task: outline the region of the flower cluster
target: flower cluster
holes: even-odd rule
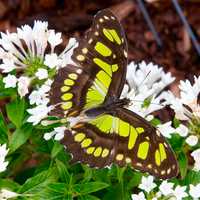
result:
[[[60,54],[55,53],[55,48],[62,43],[61,33],[57,33],[53,30],[48,30],[48,22],[35,21],[33,28],[32,29],[29,25],[25,25],[20,28],[18,28],[16,33],[1,33],[0,46],[0,59],[2,60],[2,64],[0,64],[0,68],[3,73],[10,73],[2,80],[5,84],[5,88],[13,88],[17,87],[19,95],[22,97],[28,94],[28,89],[31,83],[45,79],[51,78],[53,70],[62,67],[66,66],[67,63],[73,63],[70,58],[70,56],[72,53],[72,47],[76,45],[76,39],[71,39],[68,44]],[[16,76],[16,72],[19,72],[21,76],[18,79]]]
[[[127,108],[129,109],[143,117],[146,117],[151,113],[164,107],[161,104],[162,96],[162,92],[164,88],[165,88],[175,80],[176,79],[170,75],[172,74],[168,73],[165,73],[162,68],[160,68],[152,63],[146,64],[144,61],[138,64],[138,65],[133,62],[131,62],[128,66],[127,75],[127,79],[128,85],[125,85],[124,89],[122,93],[122,97],[126,97],[130,99],[133,103]]]
[[[148,199],[157,200],[165,198],[168,199],[182,200],[183,199],[190,196],[192,199],[196,199],[200,198],[200,184],[194,185],[184,186],[176,185],[176,187],[174,183],[164,180],[160,185],[156,185],[152,176],[150,176],[144,177],[143,175],[140,185],[137,187],[142,190],[137,194],[133,194],[132,197],[133,200],[144,200]],[[146,198],[146,196],[149,197],[151,198]]]

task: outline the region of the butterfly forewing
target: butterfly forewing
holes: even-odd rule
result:
[[[59,71],[55,78],[50,95],[50,105],[56,105],[51,114],[62,117],[71,115],[74,116],[78,115],[82,110],[91,108],[103,104],[109,97],[119,97],[125,81],[126,68],[127,64],[127,44],[123,29],[116,17],[108,10],[103,10],[96,15],[93,26],[86,36],[86,39],[81,40],[78,47],[74,51],[72,58],[78,66],[69,65]],[[76,77],[76,80],[72,80],[69,76],[73,73]],[[78,70],[81,73],[77,73]]]
[[[104,10],[97,13],[95,17],[94,22],[91,28],[86,35],[86,38],[81,41],[78,47],[74,50],[74,54],[72,55],[72,59],[85,70],[100,82],[103,86],[106,91],[106,96],[105,100],[111,96],[119,97],[121,93],[125,81],[127,62],[127,43],[123,28],[115,16],[108,10]]]
[[[89,85],[91,85],[91,80],[88,74],[83,71],[82,69],[72,65],[67,65],[66,67],[59,69],[57,74],[54,79],[54,81],[51,88],[49,96],[50,96],[50,105],[54,105],[54,108],[49,115],[61,117],[72,116],[77,116],[81,111],[82,106],[83,108],[84,102],[84,98],[83,98],[88,89]]]

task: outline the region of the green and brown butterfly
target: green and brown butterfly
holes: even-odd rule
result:
[[[93,167],[103,168],[115,163],[121,166],[131,165],[134,169],[147,172],[161,179],[168,179],[177,176],[179,170],[175,155],[167,142],[157,129],[144,119],[135,113],[126,109],[131,100],[127,99],[119,99],[126,80],[127,62],[127,42],[123,28],[114,14],[110,10],[106,9],[97,13],[94,19],[93,25],[86,35],[86,37],[80,41],[78,47],[74,49],[72,57],[75,65],[67,65],[66,67],[59,69],[58,73],[55,77],[50,94],[50,104],[55,106],[51,113],[51,115],[67,119],[70,123],[70,127],[65,131],[65,135],[62,141],[72,155],[72,161],[79,161]]]

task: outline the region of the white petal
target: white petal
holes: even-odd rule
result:
[[[171,134],[175,132],[175,128],[174,128],[171,126],[172,122],[170,121],[168,122],[164,123],[166,124],[161,124],[157,126],[158,130],[160,131],[162,135],[168,138],[171,138]]]
[[[46,140],[50,140],[53,136],[55,133],[53,130],[52,132],[46,133],[44,135],[44,139]]]
[[[30,78],[23,76],[21,76],[18,80],[18,92],[21,97],[25,96],[28,92],[28,88],[30,83]]]
[[[192,197],[195,199],[196,199],[200,198],[200,184],[198,184],[195,186],[190,184],[190,188],[189,193],[191,196]]]
[[[1,197],[6,200],[7,199],[16,197],[19,195],[17,193],[10,191],[6,189],[1,189],[0,192],[0,197]]]
[[[50,68],[58,67],[59,66],[61,61],[60,60],[57,55],[58,54],[53,53],[51,54],[46,54],[44,64]]]
[[[39,81],[40,80],[48,78],[48,71],[47,70],[43,68],[39,68],[37,72],[35,74],[37,78],[38,76]]]
[[[14,75],[12,75],[8,74],[7,76],[3,78],[3,82],[5,83],[5,88],[15,88],[16,87],[17,79]]]
[[[186,143],[191,146],[195,146],[198,142],[198,137],[194,135],[190,135],[188,138],[187,136]]]
[[[180,136],[185,137],[188,135],[189,130],[185,125],[181,124],[180,123],[179,127],[176,128],[175,132],[177,132]]]

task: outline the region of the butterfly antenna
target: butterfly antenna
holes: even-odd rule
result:
[[[149,71],[144,78],[139,84],[139,85],[135,87],[135,93],[136,95],[139,91],[139,88],[145,81],[148,77],[151,72],[152,71]]]
[[[148,77],[150,75],[151,71],[149,71],[144,78],[139,84],[136,88],[135,90],[135,94],[139,93],[139,88],[145,81]],[[143,101],[137,100],[129,100],[131,101],[130,105],[133,105],[135,101],[136,102],[140,102],[144,103],[144,101],[150,99],[150,100],[154,97],[152,95],[150,96]],[[156,103],[151,103],[150,101],[149,105],[153,104],[152,105],[164,106],[162,107],[167,106],[165,104],[161,104],[160,102],[160,104]]]

